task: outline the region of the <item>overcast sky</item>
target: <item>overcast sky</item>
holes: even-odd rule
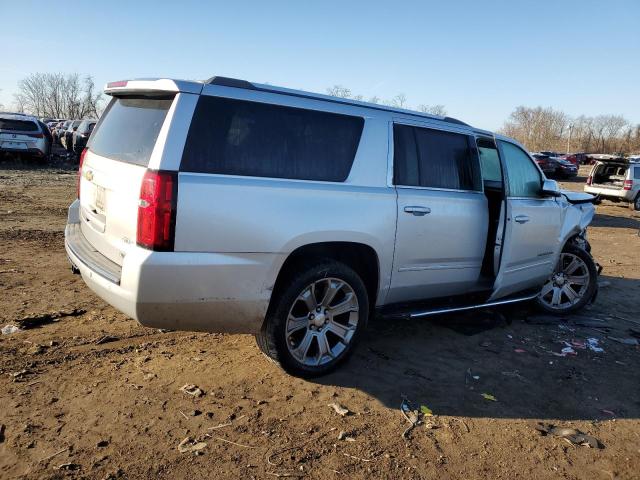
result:
[[[100,88],[107,81],[140,77],[204,78],[220,75],[324,93],[329,85],[340,84],[366,97],[376,96],[386,99],[403,92],[411,105],[444,104],[449,114],[481,128],[498,129],[517,105],[550,106],[572,115],[620,114],[640,124],[640,0],[432,1],[309,1],[163,2],[132,1],[68,2],[0,0],[3,39],[0,60],[0,102],[9,108],[19,80],[32,72],[75,72],[93,76]]]

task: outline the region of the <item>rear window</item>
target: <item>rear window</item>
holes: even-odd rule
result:
[[[16,131],[29,132],[38,131],[38,127],[36,123],[32,121],[24,120],[4,119],[0,118],[0,130]]]
[[[138,97],[116,97],[111,100],[92,136],[88,147],[91,152],[111,159],[142,166],[147,166],[159,133],[174,98]]]
[[[324,181],[343,181],[348,177],[358,146],[364,123],[364,118],[331,113],[260,103],[204,96],[199,101],[190,128],[182,160],[181,171],[220,174]]]

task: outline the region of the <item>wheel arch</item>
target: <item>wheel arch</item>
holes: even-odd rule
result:
[[[326,241],[306,244],[298,247],[288,255],[279,269],[273,287],[268,309],[271,309],[284,284],[299,268],[312,262],[327,259],[339,261],[349,266],[361,277],[366,287],[371,311],[374,309],[380,290],[380,260],[377,251],[371,246],[365,243],[346,241]]]

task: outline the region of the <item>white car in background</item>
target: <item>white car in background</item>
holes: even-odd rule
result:
[[[43,160],[47,158],[50,152],[51,143],[48,139],[48,132],[44,132],[42,123],[35,117],[17,113],[0,113],[0,153],[6,152],[9,153],[33,156]]]

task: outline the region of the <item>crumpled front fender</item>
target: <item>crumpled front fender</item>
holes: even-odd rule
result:
[[[570,238],[584,231],[593,220],[595,213],[595,206],[591,203],[585,203],[573,204],[564,198],[560,200],[563,210],[562,220],[563,219],[560,236],[560,244],[562,248]],[[563,192],[570,198],[575,199],[576,192]]]

